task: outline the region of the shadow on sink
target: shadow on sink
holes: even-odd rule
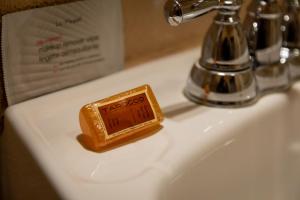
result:
[[[186,101],[184,102],[180,102],[163,108],[163,112],[166,118],[168,118],[178,122],[187,120],[192,117],[202,114],[208,111],[207,107],[197,104],[196,104],[192,102]]]

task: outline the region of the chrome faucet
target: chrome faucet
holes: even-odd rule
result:
[[[165,16],[170,25],[175,26],[191,20],[207,13],[213,10],[217,10],[217,14],[207,34],[203,45],[201,58],[193,65],[187,83],[184,93],[187,98],[195,102],[213,106],[230,106],[230,107],[247,105],[255,102],[257,95],[257,86],[249,54],[247,42],[244,32],[240,23],[240,19],[238,14],[243,0],[168,0],[165,5]]]
[[[261,92],[262,93],[287,89],[290,85],[290,81],[288,65],[285,59],[281,59],[280,53],[281,55],[282,42],[283,40],[281,31],[282,17],[282,12],[276,0],[253,0],[248,9],[248,13],[244,25],[248,42],[249,50],[255,71],[258,87]]]
[[[300,0],[286,0],[285,3],[285,7],[283,19],[283,24],[282,28],[283,34],[283,47],[281,52],[281,56],[282,58],[287,60],[289,64],[290,74],[293,81],[300,79]]]

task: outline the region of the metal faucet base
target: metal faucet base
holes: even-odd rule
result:
[[[257,93],[256,82],[253,71],[251,68],[245,70],[232,72],[223,72],[208,70],[201,66],[196,62],[193,66],[186,86],[184,90],[184,95],[190,100],[196,103],[200,103],[205,105],[219,107],[241,107],[250,105],[256,102],[257,98]]]
[[[257,67],[255,71],[255,74],[259,91],[260,91],[261,95],[272,92],[280,92],[289,88],[290,86],[290,81],[289,70],[287,64],[288,63],[283,63],[277,62],[279,63],[275,63]]]
[[[290,72],[290,77],[292,82],[294,82],[300,79],[300,49],[291,49],[283,47],[281,51],[281,57],[288,63]]]
[[[300,56],[296,56],[298,57],[293,57],[293,58],[289,60],[290,75],[293,82],[300,80]]]

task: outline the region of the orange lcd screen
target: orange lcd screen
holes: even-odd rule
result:
[[[113,103],[98,107],[100,113],[107,131],[107,135],[111,135],[120,131],[134,126],[155,119],[154,114],[148,99],[145,93],[142,93]]]

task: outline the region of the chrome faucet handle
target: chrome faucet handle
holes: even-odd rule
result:
[[[256,82],[251,65],[246,38],[242,29],[238,13],[243,0],[168,0],[165,5],[164,9],[166,18],[169,23],[174,26],[187,22],[214,10],[218,10],[217,14],[205,37],[201,57],[193,66],[188,79],[184,92],[185,96],[192,101],[203,104],[213,106],[229,107],[244,106],[254,102],[257,96],[256,86]]]
[[[213,10],[235,11],[239,10],[242,4],[242,0],[168,0],[165,5],[164,9],[165,13],[165,16],[170,25],[175,26],[192,20],[209,12]]]
[[[291,80],[295,81],[300,79],[300,0],[288,0],[286,1],[285,2],[285,6],[283,20],[282,33],[283,31],[283,47],[281,51],[281,57],[287,60],[289,65]]]
[[[261,92],[264,93],[275,91],[280,91],[289,88],[290,83],[288,66],[283,61],[280,56],[281,53],[282,41],[283,40],[281,31],[282,17],[282,11],[277,1],[278,0],[254,0],[250,5],[248,9],[248,14],[244,23],[250,52],[253,62],[253,66],[255,70],[258,87]]]
[[[288,0],[284,2],[288,3],[288,5],[290,5],[294,7],[300,7],[300,1],[298,0]]]

